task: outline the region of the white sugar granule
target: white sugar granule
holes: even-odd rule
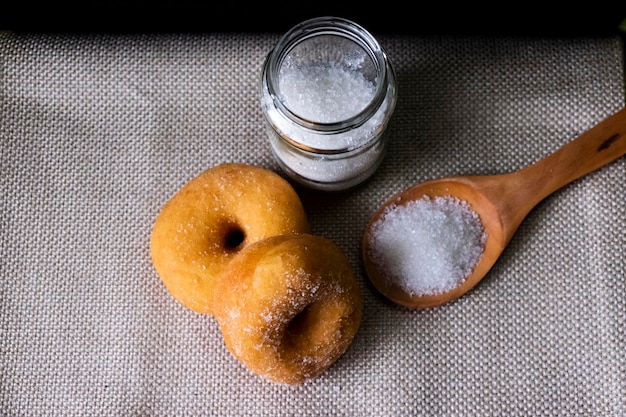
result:
[[[423,198],[400,206],[390,206],[373,225],[368,236],[370,260],[391,280],[411,295],[431,295],[449,291],[460,285],[471,272],[483,253],[486,235],[479,217],[466,202],[452,197]]]
[[[337,63],[293,68],[288,66],[281,71],[280,88],[283,99],[288,108],[296,114],[309,120],[322,123],[336,122],[348,119],[360,113],[372,100],[376,90],[374,84],[366,79],[361,72],[343,66]]]

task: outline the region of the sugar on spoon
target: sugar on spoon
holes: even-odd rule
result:
[[[553,153],[535,163],[517,171],[498,175],[484,176],[463,176],[435,179],[415,185],[393,196],[374,213],[365,230],[362,242],[362,255],[364,268],[374,287],[389,300],[406,307],[418,309],[439,306],[459,298],[479,283],[496,262],[529,212],[540,202],[552,193],[575,180],[617,159],[626,153],[626,107],[605,119]],[[371,258],[370,243],[372,225],[383,217],[387,209],[392,206],[401,206],[424,197],[432,198],[441,197],[454,197],[466,202],[479,217],[487,236],[482,255],[468,276],[457,286],[448,291],[430,294],[411,294],[395,283],[392,277]]]

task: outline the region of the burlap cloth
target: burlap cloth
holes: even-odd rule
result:
[[[187,181],[210,166],[227,161],[250,163],[280,172],[266,141],[258,99],[258,82],[262,60],[281,34],[23,35],[0,33],[0,415],[5,416],[613,416],[626,416],[626,177],[625,157],[555,192],[532,211],[493,270],[477,288],[453,304],[422,311],[408,310],[385,301],[368,282],[361,265],[360,240],[369,217],[391,194],[429,178],[461,174],[495,174],[520,168],[540,159],[624,105],[623,46],[619,38],[523,38],[378,36],[396,68],[399,81],[399,103],[390,127],[390,148],[384,163],[370,181],[348,192],[325,194],[298,189],[316,233],[332,239],[346,251],[362,286],[365,306],[362,327],[347,353],[322,376],[296,387],[268,383],[250,372],[227,352],[214,318],[189,312],[171,297],[152,268],[148,244],[153,220],[164,203]]]

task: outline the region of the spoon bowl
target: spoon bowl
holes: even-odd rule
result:
[[[395,303],[410,308],[427,308],[442,305],[460,297],[477,285],[492,268],[529,212],[541,201],[558,189],[626,154],[626,109],[622,109],[543,159],[518,171],[493,176],[463,176],[435,179],[415,185],[394,195],[375,212],[366,227],[362,242],[362,257],[365,270],[374,287],[384,296]],[[479,217],[487,237],[481,257],[469,275],[456,287],[446,292],[431,294],[409,294],[402,288],[372,259],[370,241],[372,225],[383,220],[388,207],[401,206],[420,199],[426,196],[431,198],[440,197],[454,197],[466,202]]]
[[[389,205],[402,206],[427,196],[431,198],[439,197],[454,196],[466,202],[472,210],[478,214],[487,237],[480,262],[476,265],[470,275],[459,285],[448,292],[433,294],[410,294],[387,277],[383,271],[370,258],[370,243],[366,232],[363,241],[363,258],[365,270],[376,289],[392,301],[403,306],[424,308],[437,306],[459,297],[476,285],[492,267],[506,245],[507,239],[507,234],[497,206],[480,189],[481,180],[496,179],[491,177],[453,177],[449,178],[437,179],[416,185],[399,193],[382,206],[372,217],[367,227],[368,232],[374,223],[382,219]]]

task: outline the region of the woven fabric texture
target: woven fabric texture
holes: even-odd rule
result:
[[[625,416],[626,408],[626,158],[622,158],[562,188],[540,203],[528,216],[499,261],[479,286],[454,303],[417,312],[389,303],[372,288],[361,265],[360,241],[369,218],[386,199],[411,185],[435,177],[464,174],[495,174],[515,170],[537,161],[625,105],[623,47],[619,38],[523,38],[379,36],[398,74],[398,104],[389,128],[390,147],[382,166],[369,181],[349,191],[322,194],[297,187],[315,233],[330,238],[344,250],[353,266],[365,297],[362,327],[348,351],[322,376],[295,387],[270,383],[251,373],[226,350],[215,319],[190,312],[171,297],[152,268],[148,247],[152,224],[162,206],[186,182],[210,166],[229,161],[255,164],[280,173],[264,133],[258,88],[262,62],[280,34],[218,34],[98,35],[22,34],[4,32],[0,40],[0,416],[322,416]]]

